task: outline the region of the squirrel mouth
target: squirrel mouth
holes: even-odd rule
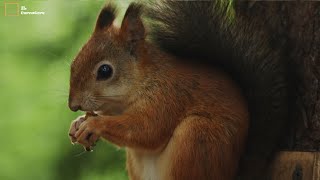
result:
[[[94,116],[102,116],[117,115],[122,114],[126,108],[126,106],[119,102],[115,103],[108,103],[110,102],[102,104],[101,105],[93,109],[88,110],[85,112],[89,115]]]
[[[98,114],[98,111],[86,111],[86,115],[91,116],[98,116],[99,112]]]
[[[102,115],[103,113],[103,111],[93,111],[93,112],[95,116]]]
[[[96,116],[99,115],[103,114],[104,111],[102,110],[106,108],[104,107],[108,104],[105,103],[99,106],[99,107],[89,113],[95,114]]]

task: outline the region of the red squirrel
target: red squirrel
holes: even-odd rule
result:
[[[73,61],[71,67],[69,106],[72,111],[80,110],[86,112],[86,117],[82,116],[72,122],[69,134],[72,142],[81,144],[89,151],[96,141],[101,138],[126,149],[127,160],[126,164],[129,178],[133,180],[175,180],[214,179],[218,180],[245,179],[264,179],[279,137],[285,125],[287,101],[286,69],[280,54],[269,46],[268,35],[261,30],[255,30],[254,26],[240,18],[228,15],[231,4],[226,1],[170,1],[162,0],[143,6],[137,3],[130,3],[120,27],[116,27],[113,23],[116,16],[116,8],[108,3],[99,14],[93,34]],[[149,20],[143,22],[144,17]]]

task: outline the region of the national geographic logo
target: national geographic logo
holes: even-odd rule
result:
[[[4,15],[7,16],[19,16],[20,11],[19,10],[19,3],[15,2],[4,2]]]
[[[4,16],[12,16],[29,15],[44,15],[47,13],[45,12],[37,9],[33,9],[28,7],[24,5],[21,5],[17,2],[4,2]]]

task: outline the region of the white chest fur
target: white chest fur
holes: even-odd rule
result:
[[[142,177],[143,175],[143,180],[158,180],[160,175],[158,171],[159,169],[157,167],[157,156],[151,155],[146,155],[142,157],[141,161],[143,165],[143,170]]]
[[[166,151],[164,151],[159,153],[148,153],[136,151],[131,149],[127,148],[127,152],[129,163],[130,165],[128,170],[134,175],[140,179],[143,180],[166,180],[170,179],[167,174],[170,164],[172,158],[169,157],[167,153],[162,153]]]

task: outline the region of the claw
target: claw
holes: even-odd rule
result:
[[[92,147],[85,147],[85,150],[90,152],[94,151],[90,148]]]

